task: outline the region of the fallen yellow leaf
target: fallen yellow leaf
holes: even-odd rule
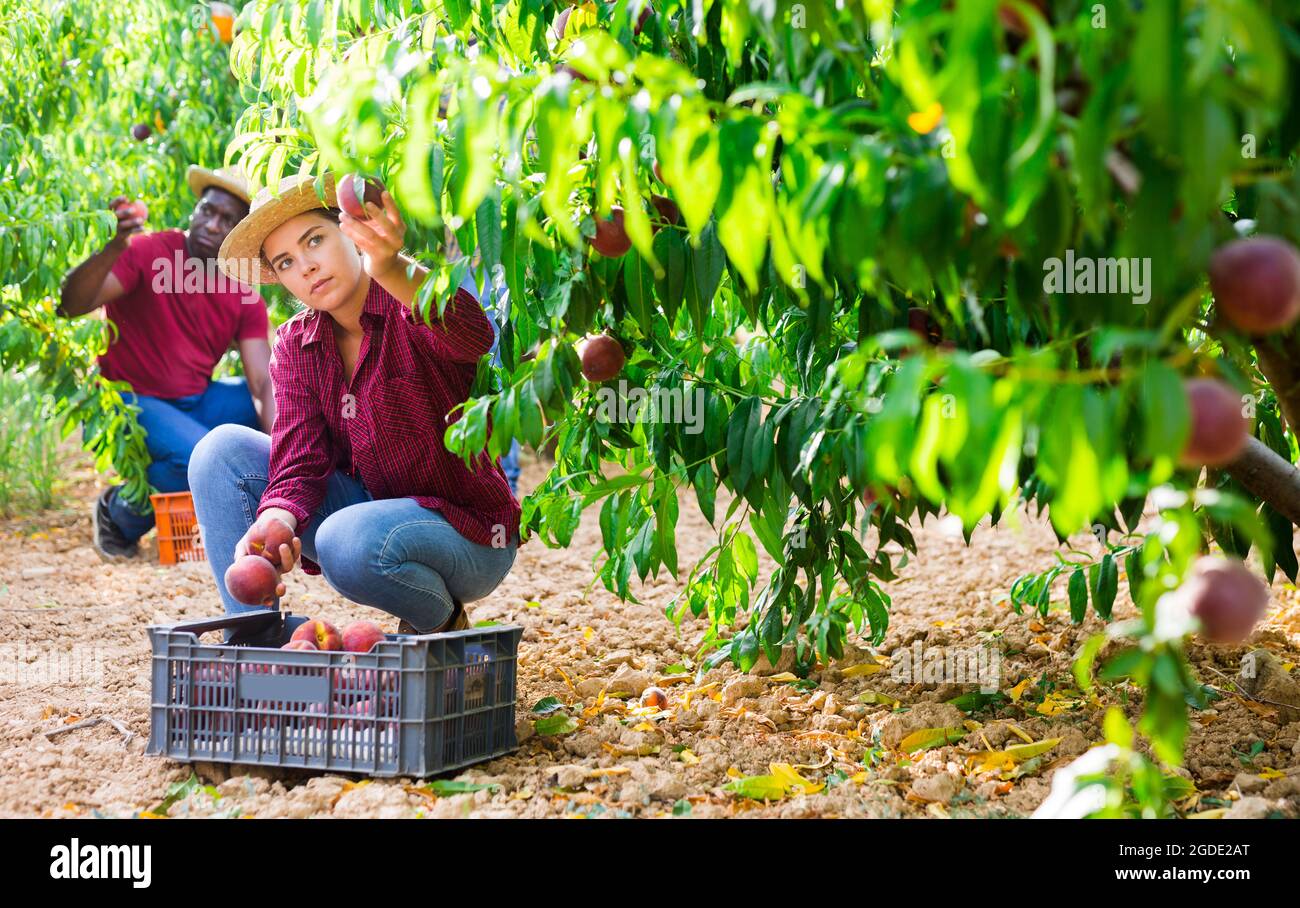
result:
[[[1010,724],[1007,729],[1027,743],[1032,744],[1034,743],[1034,739],[1027,733],[1014,724]]]
[[[681,761],[687,765],[695,765],[701,762],[699,757],[694,754],[690,749],[683,749],[679,754]]]
[[[872,703],[884,705],[892,707],[897,705],[900,701],[888,695],[875,691],[868,690],[858,695],[855,699],[861,703]]]
[[[1026,678],[1008,691],[1008,695],[1013,702],[1018,702],[1025,690],[1031,684],[1031,679]]]
[[[849,667],[841,672],[844,678],[852,678],[872,675],[883,670],[884,666],[878,664],[863,663]]]
[[[769,769],[772,776],[782,782],[785,787],[789,790],[797,788],[802,790],[806,794],[812,794],[822,791],[825,787],[824,783],[814,783],[804,778],[789,763],[770,763]]]
[[[908,753],[937,747],[956,742],[965,736],[967,732],[960,725],[955,727],[923,728],[906,736],[900,743],[899,750]]]
[[[1030,744],[1014,745],[1003,750],[976,754],[968,758],[968,762],[973,766],[972,772],[979,773],[1010,770],[1018,763],[1048,751],[1059,743],[1060,738],[1053,738]]]

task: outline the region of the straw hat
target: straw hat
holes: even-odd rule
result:
[[[247,204],[250,200],[246,180],[242,172],[234,168],[226,168],[211,170],[192,164],[187,170],[187,183],[196,197],[201,198],[207,188],[214,187],[222,189],[239,198]]]
[[[323,201],[317,193],[314,179],[309,176],[290,176],[281,180],[273,196],[270,187],[263,187],[251,201],[249,214],[228,234],[219,251],[218,264],[224,274],[246,284],[270,284],[279,282],[273,271],[263,267],[261,250],[266,237],[285,222],[299,214],[316,209],[338,208],[333,174],[323,174]]]

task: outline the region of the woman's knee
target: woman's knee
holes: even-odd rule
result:
[[[217,478],[238,477],[266,472],[269,466],[270,440],[265,434],[242,425],[224,424],[214,428],[200,439],[189,458],[188,478],[192,491]]]
[[[366,529],[365,521],[356,520],[347,507],[327,516],[316,529],[315,538],[316,559],[327,582],[346,598],[367,605],[367,598],[374,595],[377,575],[376,546]]]

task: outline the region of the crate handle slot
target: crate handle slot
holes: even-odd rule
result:
[[[290,615],[290,612],[281,612],[277,610],[268,610],[226,616],[171,626],[172,632],[187,632],[200,636],[205,632],[235,628],[237,632],[231,636],[230,645],[236,645],[240,639],[261,633]]]

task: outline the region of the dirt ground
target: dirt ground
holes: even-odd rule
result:
[[[1026,816],[1044,800],[1054,772],[1099,741],[1103,707],[1117,703],[1136,716],[1140,699],[1131,685],[1105,686],[1094,701],[1076,692],[1069,667],[1080,643],[1102,626],[1094,616],[1075,628],[1064,611],[1017,616],[1005,602],[1013,578],[1052,565],[1055,541],[1046,523],[1022,514],[1020,528],[978,529],[969,548],[949,522],[931,520],[915,530],[921,553],[886,590],[894,598],[888,639],[875,651],[854,635],[845,658],[816,671],[805,684],[763,662],[752,676],[722,665],[696,680],[692,658],[707,625],[688,616],[679,634],[662,610],[680,586],[667,575],[635,589],[641,605],[623,604],[597,584],[587,593],[600,536],[593,508],[567,551],[549,550],[535,539],[521,548],[514,570],[493,596],[470,606],[471,620],[520,624],[524,628],[518,666],[520,748],[508,755],[447,776],[486,788],[464,793],[435,792],[413,780],[377,780],[208,765],[198,767],[204,784],[170,799],[169,816],[261,817],[773,817]],[[161,805],[171,785],[189,779],[195,767],[145,755],[150,703],[147,625],[217,616],[222,610],[207,563],[160,567],[149,536],[143,557],[129,565],[105,567],[90,549],[88,507],[100,485],[85,454],[69,454],[64,507],[0,525],[0,817],[133,816]],[[1186,769],[1197,789],[1179,804],[1186,815],[1296,815],[1300,799],[1300,722],[1300,713],[1230,695],[1193,714]],[[967,713],[945,702],[978,686],[938,682],[905,683],[893,669],[920,649],[990,646],[999,658],[1001,704]],[[1274,586],[1270,614],[1250,643],[1273,651],[1284,673],[1300,661],[1300,594],[1281,579]],[[395,632],[396,619],[341,599],[321,578],[292,573],[285,608],[340,624],[364,616]],[[1190,655],[1200,681],[1227,690],[1247,650],[1191,644]],[[765,803],[725,789],[734,779],[772,774],[774,764],[787,764],[816,791],[793,788]],[[714,535],[691,501],[684,501],[677,536],[683,566],[693,563]],[[533,705],[557,697],[579,726],[564,735],[535,734]],[[905,737],[921,729],[956,726],[967,731],[962,741],[906,754]],[[1003,764],[974,756],[1049,738],[1060,740],[1039,757]],[[613,695],[654,684],[666,691],[667,707],[659,711]],[[546,466],[525,457],[524,490],[540,481]],[[1116,616],[1130,608],[1122,574]],[[1097,543],[1084,536],[1075,545],[1093,551]]]

